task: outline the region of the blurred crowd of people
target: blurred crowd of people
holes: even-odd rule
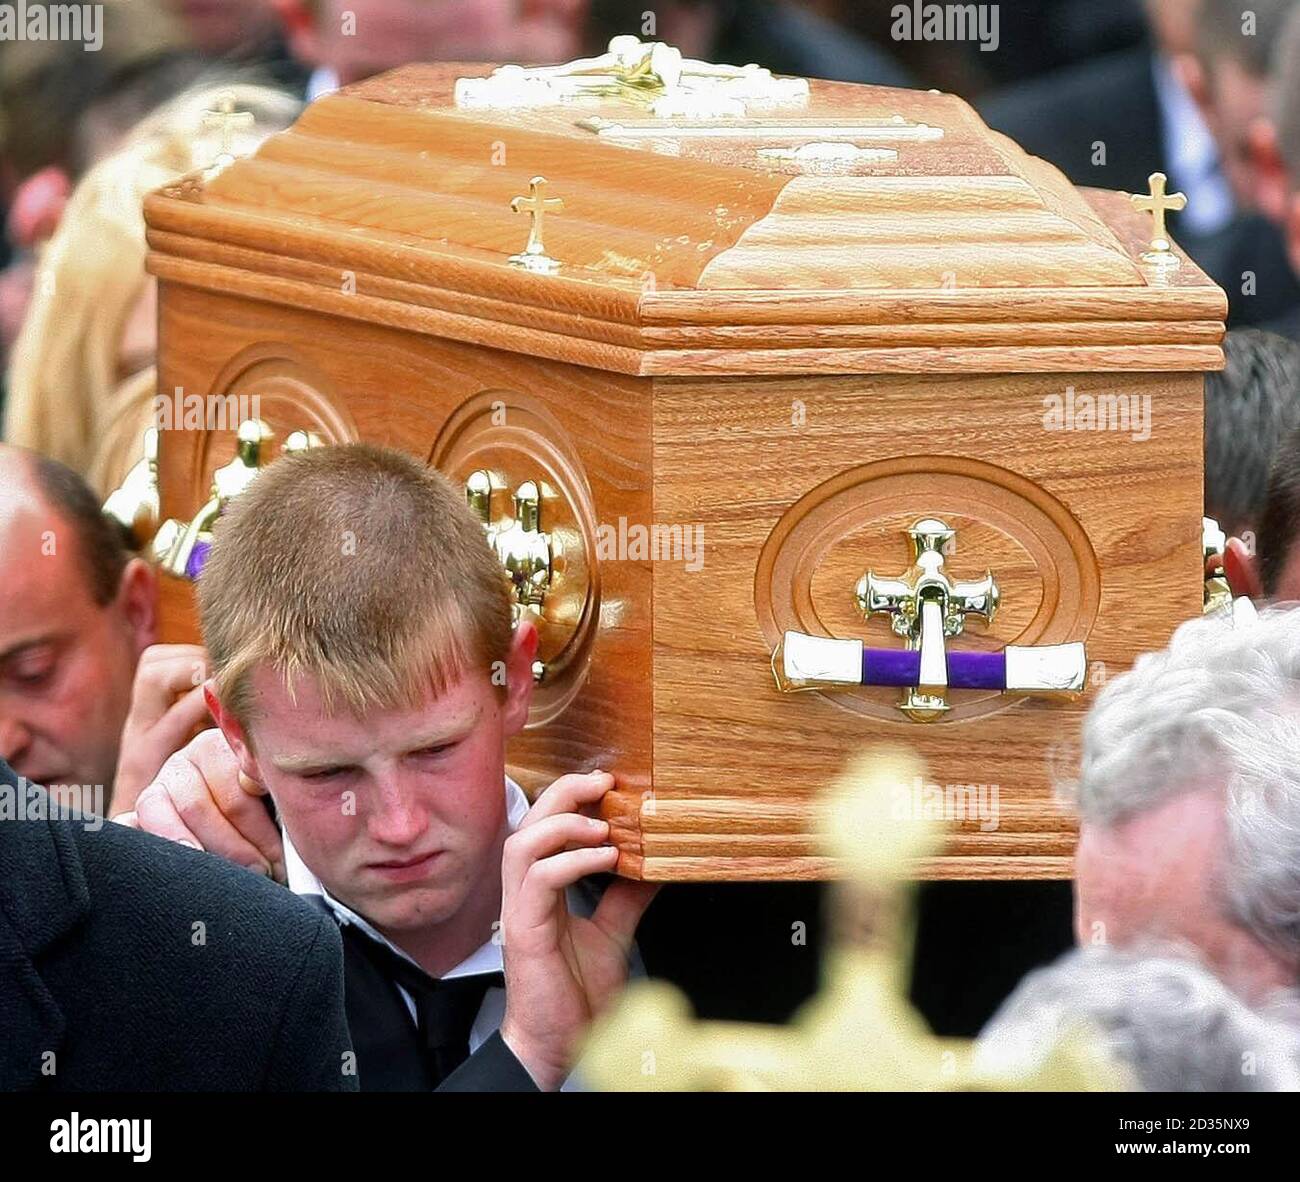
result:
[[[286,125],[303,103],[343,84],[416,60],[559,61],[599,51],[611,35],[629,30],[678,45],[688,56],[854,82],[949,89],[973,102],[990,125],[1057,166],[1076,184],[1139,192],[1157,169],[1190,201],[1172,220],[1176,239],[1229,295],[1229,327],[1256,326],[1292,339],[1300,337],[1300,201],[1293,178],[1300,174],[1300,27],[1287,37],[1291,0],[1263,0],[1246,10],[1225,0],[1019,0],[998,5],[997,43],[895,38],[894,6],[783,0],[674,0],[650,7],[620,0],[106,0],[103,46],[93,53],[70,41],[0,41],[0,394],[5,438],[70,463],[105,494],[128,468],[152,385],[153,286],[145,277],[141,197],[167,180],[211,160],[219,149],[213,107],[226,94],[257,117],[249,141]]]
[[[135,815],[142,796],[162,818],[154,830],[174,838],[179,796],[209,803],[206,653],[184,646],[157,646],[156,578],[98,509],[134,462],[153,408],[156,300],[145,270],[144,195],[214,158],[223,97],[256,116],[238,151],[291,122],[306,101],[411,60],[562,61],[598,51],[618,32],[675,43],[687,56],[851,82],[950,89],[973,102],[987,122],[1083,185],[1143,192],[1149,173],[1163,170],[1190,201],[1172,233],[1229,295],[1228,367],[1207,380],[1205,509],[1234,537],[1223,557],[1233,591],[1261,602],[1300,598],[1300,0],[1257,0],[1246,31],[1242,4],[1216,0],[1014,0],[999,5],[999,44],[894,39],[892,5],[759,0],[359,0],[105,0],[105,45],[95,54],[68,42],[0,41],[0,342],[5,368],[0,478],[0,757],[31,782],[108,785],[105,813]],[[980,1052],[994,1066],[1020,1063],[1082,1014],[1147,1088],[1300,1088],[1292,992],[1300,983],[1300,784],[1291,766],[1300,731],[1292,713],[1300,670],[1300,615],[1278,607],[1249,622],[1197,621],[1096,697],[1073,800],[1082,819],[1076,918],[1080,951],[1028,981],[989,1027]],[[229,857],[282,879],[284,851],[249,832],[228,837]],[[28,562],[53,520],[75,540],[49,563]],[[1263,1062],[1259,1072],[1238,1069],[1246,1053]]]
[[[614,33],[632,31],[676,44],[689,56],[732,63],[758,62],[780,72],[866,83],[950,89],[975,103],[987,122],[1083,185],[1144,192],[1149,173],[1162,170],[1190,201],[1172,225],[1178,241],[1228,294],[1230,327],[1256,326],[1292,339],[1300,337],[1300,201],[1292,178],[1300,174],[1300,25],[1287,37],[1291,0],[1267,0],[1250,6],[1247,28],[1240,5],[1223,0],[1016,0],[998,5],[997,44],[895,37],[893,6],[768,0],[675,0],[652,7],[613,0],[106,0],[104,45],[95,53],[67,41],[0,41],[0,350],[5,439],[70,463],[105,494],[130,466],[152,387],[154,295],[143,270],[142,196],[167,180],[211,160],[219,149],[213,107],[226,94],[257,117],[251,141],[289,123],[301,104],[343,84],[416,60],[559,61],[598,51]]]

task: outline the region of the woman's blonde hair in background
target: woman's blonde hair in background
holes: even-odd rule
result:
[[[124,331],[146,290],[143,200],[148,193],[188,173],[209,166],[220,152],[220,135],[210,114],[227,95],[236,109],[253,113],[255,125],[232,138],[234,154],[246,154],[254,141],[290,123],[301,106],[293,96],[270,87],[243,82],[209,82],[191,88],[145,117],[113,152],[92,166],[75,188],[56,231],[45,247],[36,270],[31,301],[11,358],[4,426],[5,440],[59,460],[86,476],[102,496],[115,486],[140,455],[143,432],[153,421],[154,384],[152,358],[123,358]]]

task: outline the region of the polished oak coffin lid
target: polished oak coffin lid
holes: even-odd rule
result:
[[[986,127],[968,104],[952,95],[813,81],[806,96],[731,118],[654,117],[640,104],[609,96],[515,109],[462,108],[453,98],[456,79],[489,75],[492,65],[408,66],[320,99],[288,130],[268,139],[254,156],[167,187],[147,199],[151,271],[161,279],[630,374],[700,374],[1197,370],[1220,368],[1225,296],[1188,258],[1175,270],[1143,264],[1152,224],[1122,194],[1076,189],[1057,170]],[[510,207],[537,175],[564,208],[545,217],[544,252],[560,265],[553,274],[534,273],[511,262],[528,240],[529,216]]]

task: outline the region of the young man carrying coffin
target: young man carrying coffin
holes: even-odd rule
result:
[[[127,822],[286,877],[295,892],[313,897],[339,921],[344,941],[347,1009],[362,1090],[521,1090],[561,1086],[589,1021],[626,981],[636,925],[654,893],[648,885],[616,879],[593,908],[582,901],[584,877],[613,870],[617,856],[606,823],[589,815],[613,779],[603,772],[559,778],[531,805],[505,773],[505,743],[526,723],[538,633],[531,620],[512,627],[507,580],[476,519],[448,480],[402,453],[359,444],[314,450],[275,462],[236,500],[221,521],[199,587],[201,621],[213,672],[206,694],[217,725],[172,757],[135,803]],[[264,808],[263,793],[275,802],[284,840]]]

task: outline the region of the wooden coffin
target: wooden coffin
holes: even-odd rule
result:
[[[1148,262],[1153,222],[1122,194],[1076,189],[948,95],[812,82],[807,94],[726,114],[666,114],[629,89],[525,106],[456,105],[456,79],[488,76],[490,65],[406,67],[315,102],[292,128],[216,175],[192,177],[148,199],[149,269],[160,281],[160,391],[253,397],[274,436],[261,463],[294,431],[401,446],[461,481],[486,473],[493,527],[512,524],[515,490],[533,480],[554,562],[540,614],[544,665],[530,728],[510,750],[512,772],[532,791],[562,772],[607,767],[619,780],[604,809],[616,823],[623,874],[665,880],[817,877],[833,869],[815,853],[809,802],[861,744],[894,740],[914,746],[931,771],[899,808],[942,809],[955,824],[949,849],[920,872],[943,877],[1068,877],[1073,826],[1052,798],[1094,690],[1201,610],[1202,372],[1220,367],[1225,297],[1181,251]],[[944,523],[943,572],[970,586],[992,573],[1000,598],[990,621],[971,613],[940,655],[998,653],[1010,646],[1086,645],[1084,692],[1073,699],[951,687],[943,715],[922,723],[900,710],[899,687],[778,689],[788,631],[905,651],[897,615],[865,615],[855,591],[868,570],[885,582],[913,568],[912,526],[929,518]],[[208,499],[214,471],[234,455],[233,422],[197,430],[178,423],[161,437],[161,513],[185,524]],[[195,639],[191,584],[165,579],[165,638]],[[511,208],[538,176],[561,202],[528,250],[531,214]]]

